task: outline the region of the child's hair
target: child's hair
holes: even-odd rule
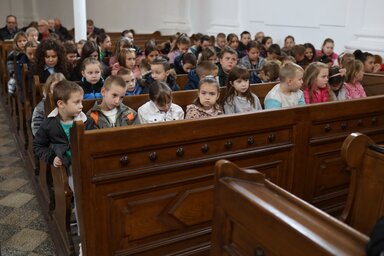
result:
[[[65,103],[67,103],[67,102],[70,97],[72,93],[79,92],[83,94],[84,92],[80,85],[79,86],[76,82],[65,80],[63,80],[58,82],[53,91],[53,98],[56,105],[57,107],[57,103],[60,99],[61,100]]]
[[[374,59],[374,63],[376,64],[380,64],[380,66],[383,62],[383,60],[381,56],[376,54],[374,56],[375,61]]]
[[[328,56],[324,54],[322,55],[317,57],[316,60],[318,62],[320,62],[324,64],[333,63],[333,60]]]
[[[43,94],[45,96],[49,95],[51,87],[53,83],[57,83],[61,81],[66,79],[62,73],[52,73],[47,79],[44,85]]]
[[[35,41],[28,41],[25,46],[25,49],[30,48],[37,48],[38,47],[38,43]]]
[[[131,53],[135,54],[135,58],[136,56],[136,50],[133,48],[127,48],[122,49],[117,57],[119,58],[117,59],[120,66],[126,67],[126,58],[127,54]]]
[[[289,35],[285,37],[284,42],[285,44],[287,40],[290,39],[292,39],[295,43],[295,38],[291,35]]]
[[[238,56],[237,52],[235,52],[237,51],[228,46],[224,47],[220,52],[218,56],[220,60],[221,59],[222,59],[225,53],[228,53],[232,55],[236,55],[236,57]]]
[[[145,47],[145,52],[144,50],[145,56],[148,56],[151,52],[156,51],[158,51],[157,47],[156,42],[155,40],[150,40],[146,42]]]
[[[121,67],[117,73],[117,76],[129,75],[133,75],[133,71],[127,68],[123,67]]]
[[[303,45],[305,48],[305,49],[309,48],[311,49],[313,54],[312,59],[309,59],[310,62],[313,62],[316,56],[316,50],[314,46],[312,46],[314,45],[310,43],[306,43]]]
[[[304,71],[303,68],[296,64],[292,62],[286,62],[280,69],[279,78],[281,82],[285,82],[287,79],[291,78],[295,78],[298,72],[302,72]]]
[[[338,62],[340,66],[340,68],[344,68],[350,61],[355,59],[355,56],[351,53],[343,52],[345,53],[340,54],[338,57]]]
[[[198,91],[200,91],[200,88],[202,84],[208,84],[216,86],[218,94],[220,94],[220,86],[217,80],[212,76],[207,76],[199,81],[198,87]],[[203,106],[200,101],[199,97],[198,97],[194,100],[193,104],[199,107],[203,107]],[[215,104],[214,108],[216,109],[220,109],[219,105],[217,104]]]
[[[65,42],[63,45],[65,49],[65,53],[68,54],[73,53],[77,54],[77,49],[76,45],[72,42]]]
[[[183,65],[188,63],[189,64],[190,64],[195,67],[197,62],[196,55],[192,53],[186,52],[188,53],[183,54],[182,61],[182,63]]]
[[[110,75],[104,82],[103,86],[106,90],[110,90],[112,86],[112,84],[119,86],[125,89],[126,88],[126,84],[124,80],[118,75]]]
[[[216,39],[220,38],[224,38],[225,40],[226,36],[224,33],[221,32],[216,35]]]
[[[174,51],[179,50],[178,45],[179,44],[187,44],[189,46],[191,43],[189,37],[185,34],[183,33],[181,34],[177,37],[176,42],[172,50],[170,51]]]
[[[120,37],[116,42],[114,50],[114,56],[118,56],[121,50],[121,48],[132,48],[133,46],[132,40],[127,37]]]
[[[293,46],[291,52],[293,57],[300,56],[300,55],[304,56],[305,50],[306,49],[305,46],[298,44],[300,45],[297,45]]]
[[[353,60],[352,60],[345,66],[346,70],[346,74],[345,79],[346,83],[353,83],[356,76],[356,73],[364,69],[364,64],[359,60],[355,60],[357,59]]]
[[[24,37],[27,41],[27,36],[25,32],[21,31],[20,31],[16,33],[14,37],[13,42],[14,50],[19,52],[24,51],[18,47],[17,42],[20,39],[18,38]]]
[[[323,52],[323,48],[327,43],[331,43],[334,44],[334,40],[330,38],[326,38],[323,43],[321,48],[321,52]]]
[[[169,42],[164,42],[160,44],[158,48],[161,54],[167,55],[171,50],[171,43]]]
[[[340,73],[340,68],[337,66],[332,66],[334,67],[329,68],[329,75],[328,84],[332,86],[336,86],[342,84],[340,83],[344,83],[345,79],[343,75],[342,77]]]
[[[277,44],[271,44],[269,48],[267,49],[267,53],[273,54],[273,53],[279,56],[281,56],[281,49],[279,45]]]
[[[34,27],[28,27],[25,32],[27,36],[28,37],[31,33],[36,32],[34,33],[38,33],[38,30]]]
[[[198,63],[202,62],[203,61],[207,61],[212,57],[217,55],[215,49],[211,46],[208,47],[201,52],[201,55],[198,61]]]
[[[152,65],[162,65],[165,71],[167,71],[171,69],[171,67],[169,63],[164,57],[160,56],[156,57],[153,61]]]
[[[251,40],[253,41],[250,41],[247,45],[247,49],[248,53],[251,49],[256,49],[260,51],[261,50],[261,46],[259,42],[255,41]]]
[[[233,84],[233,82],[239,79],[246,80],[249,84],[250,74],[246,67],[245,67],[241,65],[236,65],[229,73],[227,81],[226,90],[225,94],[223,98],[222,103],[224,104],[225,102],[232,103],[234,99],[234,96],[236,96],[236,91]],[[240,96],[246,97],[247,101],[251,102],[251,104],[254,109],[256,105],[254,97],[253,97],[249,86],[246,92],[245,91],[243,95]]]
[[[164,106],[168,104],[172,101],[172,91],[169,86],[165,83],[163,82],[155,81],[150,85],[149,90],[149,96],[150,100],[160,106]]]
[[[231,42],[233,38],[237,38],[238,40],[238,36],[235,34],[233,33],[231,33],[227,35],[227,42],[230,43]]]
[[[266,76],[267,74],[269,78],[269,82],[273,82],[278,80],[279,79],[280,67],[279,63],[275,62],[277,61],[269,60],[271,61],[266,61],[263,66],[261,70],[262,71],[263,71]]]
[[[81,64],[81,71],[85,71],[87,65],[91,64],[95,64],[99,66],[101,73],[102,76],[103,70],[101,63],[97,60],[91,57],[87,57],[89,58],[85,58]]]
[[[304,88],[308,87],[309,91],[309,96],[311,104],[313,101],[313,86],[319,74],[321,69],[329,69],[327,65],[323,63],[319,62],[314,62],[309,64],[304,73],[303,80],[303,86]],[[331,91],[331,89],[328,85],[328,101],[332,100],[333,98]]]
[[[212,76],[212,75],[214,72],[218,72],[218,66],[213,63],[210,61],[203,61],[199,63],[196,68],[196,72],[199,78],[201,77]]]
[[[356,60],[360,60],[362,63],[366,63],[364,62],[366,61],[368,57],[370,57],[374,58],[373,54],[372,54],[368,52],[362,52],[362,51],[358,49],[353,52],[353,56],[354,55]]]
[[[292,56],[285,56],[281,57],[281,65],[283,65],[288,62],[296,63],[296,59]]]
[[[102,34],[97,35],[96,42],[99,46],[100,45],[109,37],[109,35],[105,33],[100,33]]]
[[[269,36],[264,36],[266,37],[263,37],[262,41],[262,45],[265,45],[266,44],[268,40],[272,40],[273,39]]]
[[[59,72],[63,73],[64,76],[67,76],[67,62],[65,54],[65,50],[61,43],[56,42],[58,41],[54,41],[52,40],[48,39],[39,44],[36,51],[36,74],[42,74],[45,68],[45,60],[46,52],[50,50],[52,50],[56,52],[58,59],[57,64],[55,67],[55,72]]]

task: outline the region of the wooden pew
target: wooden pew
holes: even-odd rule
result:
[[[219,159],[225,158],[245,168],[256,168],[274,183],[326,212],[339,215],[344,206],[349,186],[350,174],[340,155],[340,150],[343,140],[353,131],[367,132],[376,143],[384,142],[384,110],[382,106],[384,96],[376,96],[365,99],[311,105],[293,108],[196,120],[185,120],[165,123],[85,131],[82,123],[76,123],[71,132],[71,144],[76,199],[78,203],[81,238],[85,255],[109,255],[113,254],[136,255],[191,254],[195,253],[208,254],[210,247],[210,238],[213,203],[213,164]]]
[[[377,145],[367,136],[360,133],[353,133],[347,137],[343,144],[341,153],[343,158],[346,162],[352,171],[350,188],[345,210],[340,218],[356,229],[368,235],[372,232],[374,226],[377,220],[384,215],[384,169],[384,150],[383,146]]]
[[[367,96],[371,96],[381,94],[384,90],[384,74],[382,73],[365,73],[363,79],[362,84],[364,87]]]
[[[229,161],[221,160],[216,163],[215,168],[214,210],[211,255],[315,255],[365,255],[365,247],[368,241],[368,237],[303,201],[266,179],[263,174],[254,170],[242,169]]]
[[[178,74],[176,77],[176,83],[179,85],[180,89],[180,90],[184,90],[184,88],[187,84],[189,80],[188,79],[188,74]]]

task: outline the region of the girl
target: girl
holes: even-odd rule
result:
[[[342,68],[346,68],[344,67],[348,65],[348,63],[350,63],[353,59],[354,61],[355,57],[352,53],[348,53],[344,52],[345,53],[340,54],[338,58],[339,67]]]
[[[100,61],[103,63],[106,57],[108,58],[111,57],[112,53],[110,52],[112,45],[110,36],[107,36],[109,35],[103,33],[103,34],[98,35],[96,40],[97,44],[100,48]],[[109,65],[109,59],[108,62],[105,63],[108,65]]]
[[[341,69],[337,66],[334,66],[329,69],[329,75],[328,84],[329,84],[333,94],[333,98],[339,100],[345,100],[346,98],[346,91],[344,83],[345,79],[346,70],[345,69]]]
[[[249,83],[250,75],[247,69],[243,66],[237,64],[230,72],[228,78],[228,83],[227,83],[225,96],[223,98],[223,107],[225,114],[243,113],[248,112],[253,112],[257,111],[262,110],[260,102],[257,96],[251,92]]]
[[[255,34],[255,39],[253,39],[261,44],[262,44],[262,41],[265,36],[264,32],[260,31]]]
[[[45,83],[47,79],[52,73],[56,73],[60,72],[66,77],[68,77],[67,70],[67,62],[65,54],[65,50],[63,46],[57,42],[49,39],[47,39],[40,44],[37,48],[36,53],[36,63],[35,74],[39,76],[40,83]]]
[[[113,55],[110,59],[109,62],[109,66],[111,67],[116,63],[118,62],[118,55],[119,55],[121,50],[123,49],[132,48],[133,44],[132,40],[126,37],[120,37],[115,46]]]
[[[374,55],[368,52],[362,52],[361,50],[357,50],[353,52],[353,54],[355,57],[355,59],[360,60],[364,65],[364,72],[367,73],[376,73],[380,71],[381,67],[381,65],[377,64],[375,64],[375,59]]]
[[[190,46],[190,41],[189,37],[185,34],[180,34],[176,41],[176,43],[172,50],[168,54],[169,62],[172,66],[174,63],[174,61],[176,57],[182,54],[187,52]]]
[[[220,87],[216,79],[212,76],[207,76],[199,82],[198,96],[195,100],[193,104],[187,106],[186,111],[186,119],[193,119],[216,116],[223,114],[220,105],[216,102],[219,98],[220,94]]]
[[[239,39],[237,35],[233,33],[231,33],[227,35],[227,43],[229,47],[235,50],[238,54],[239,57],[238,47],[239,49]]]
[[[13,40],[13,51],[11,51],[7,57],[7,66],[8,74],[10,78],[8,82],[8,92],[13,95],[15,92],[16,88],[15,65],[22,57],[25,53],[25,46],[27,42],[27,37],[25,33],[23,32],[17,32]]]
[[[104,79],[102,77],[102,68],[101,63],[96,59],[91,57],[87,57],[83,62],[81,68],[82,79],[81,80],[81,87],[83,88],[84,92],[84,99],[89,99],[102,98],[101,91],[101,89],[104,83]]]
[[[364,66],[362,62],[358,60],[353,60],[347,65],[346,66],[346,81],[345,85],[346,91],[346,99],[353,99],[366,97],[366,94],[362,85],[361,84],[364,74]]]
[[[156,81],[150,85],[149,90],[149,95],[150,101],[141,106],[138,110],[138,114],[139,118],[141,124],[150,123],[163,122],[168,121],[179,120],[184,119],[184,112],[182,108],[176,104],[172,103],[172,91],[167,84],[163,82]]]
[[[325,102],[333,100],[332,93],[330,88],[328,84],[328,79],[329,69],[327,65],[323,63],[317,62],[312,62],[306,69],[304,73],[303,80],[304,96],[306,104],[310,103],[314,103]]]
[[[112,75],[116,75],[120,68],[120,67],[124,67],[133,71],[135,78],[141,78],[141,73],[139,68],[136,64],[136,50],[133,48],[130,48],[126,49],[122,49],[119,54],[118,57],[118,62],[113,65],[112,68]]]
[[[80,58],[78,59],[73,71],[70,75],[71,80],[77,81],[81,80],[82,76],[81,71],[82,64],[85,59],[91,57],[97,60],[100,60],[100,51],[98,46],[95,42],[91,41],[87,41],[84,45],[82,49]]]
[[[218,59],[216,51],[214,47],[210,46],[211,47],[208,47],[201,52],[201,54],[198,59],[197,64],[201,63],[203,61],[210,61],[215,64],[218,63]]]
[[[261,44],[262,42],[262,47],[260,51],[260,56],[264,58],[268,57],[267,56],[267,52],[269,48],[273,43],[272,38],[268,36],[264,36],[262,40]]]
[[[145,54],[144,58],[141,59],[139,67],[141,73],[143,77],[151,71],[150,66],[155,58],[159,56],[160,53],[158,49],[157,48],[156,41],[152,40],[151,40],[146,43],[144,54],[145,52]]]
[[[39,128],[45,117],[44,103],[48,94],[50,93],[53,94],[53,90],[56,84],[60,81],[65,80],[64,74],[60,73],[52,73],[48,78],[45,84],[44,85],[43,93],[43,97],[41,101],[37,104],[33,111],[32,118],[31,126],[33,137],[36,133]]]
[[[305,57],[309,63],[311,63],[315,61],[316,53],[315,47],[310,43],[306,43],[304,44],[305,50],[305,54],[304,52]]]
[[[336,60],[337,62],[338,56],[334,51],[334,41],[330,38],[326,38],[323,43],[322,46],[321,51],[319,51],[317,52],[317,56],[320,57],[324,55],[332,59],[332,60],[334,64]]]

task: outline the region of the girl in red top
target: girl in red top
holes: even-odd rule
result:
[[[328,78],[329,70],[327,65],[323,63],[317,62],[312,62],[306,69],[304,73],[303,80],[303,88],[304,96],[306,104],[324,102],[332,101],[333,99],[331,92],[331,89],[328,84]]]

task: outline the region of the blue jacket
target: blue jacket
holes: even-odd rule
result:
[[[83,77],[81,81],[81,87],[83,88],[84,92],[84,99],[91,99],[102,98],[101,91],[101,89],[104,83],[104,79],[101,77],[99,81],[95,84],[93,85],[91,84]]]
[[[152,77],[150,72],[143,77],[144,81],[141,94],[148,94],[149,92],[149,86],[155,81]],[[173,91],[179,91],[180,89],[179,85],[177,85],[176,80],[172,75],[168,75],[166,82],[166,83],[170,88]]]
[[[190,71],[188,75],[188,82],[186,86],[185,85],[184,90],[191,90],[198,89],[199,80],[200,80],[196,72],[196,68]]]

